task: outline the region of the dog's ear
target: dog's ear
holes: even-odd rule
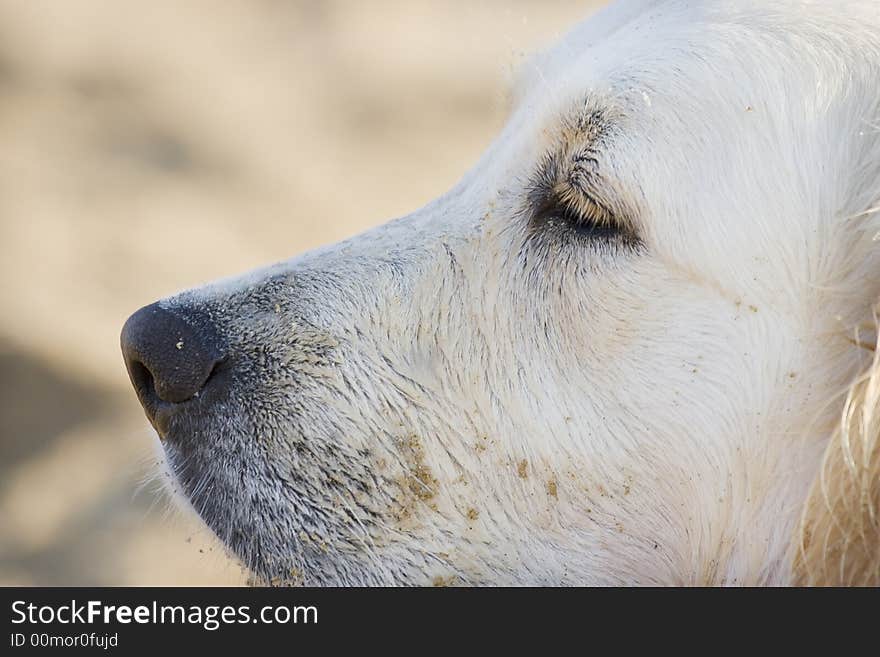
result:
[[[843,214],[853,237],[847,248],[850,260],[858,265],[845,267],[846,273],[841,290],[851,283],[860,290],[872,290],[863,301],[864,315],[873,315],[869,326],[865,326],[849,339],[853,347],[873,354],[868,365],[850,386],[843,409],[826,447],[821,467],[810,489],[793,545],[794,582],[803,585],[851,585],[880,586],[880,352],[880,300],[875,297],[877,286],[858,284],[872,278],[870,273],[880,266],[880,122],[861,121],[859,146],[855,155],[859,163],[853,181],[852,205]],[[880,117],[880,99],[866,114],[873,117]]]
[[[794,583],[801,585],[840,586],[849,585],[880,586],[880,353],[876,336],[866,347],[874,350],[874,358],[869,368],[851,385],[840,421],[826,449],[821,469],[813,484],[804,509],[795,544],[794,569]]]

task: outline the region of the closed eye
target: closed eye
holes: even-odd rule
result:
[[[584,197],[579,194],[562,192],[554,190],[542,197],[536,204],[532,217],[533,227],[538,230],[559,231],[585,239],[607,242],[613,241],[634,246],[639,243],[638,237],[633,234],[632,230],[617,218],[612,211],[593,199]]]

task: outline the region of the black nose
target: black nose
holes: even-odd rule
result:
[[[185,319],[171,310],[152,304],[137,311],[126,322],[121,333],[121,347],[129,375],[141,402],[151,419],[155,420],[157,407],[181,403],[198,396],[222,359],[219,336],[212,322],[202,316],[192,315]]]

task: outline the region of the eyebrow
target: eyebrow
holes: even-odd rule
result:
[[[601,168],[602,151],[607,149],[612,126],[606,111],[596,108],[586,109],[581,106],[560,121],[561,127],[553,144],[541,160],[530,184],[530,200],[543,199],[555,195],[565,194],[566,187],[591,199],[604,184]],[[596,199],[598,206],[605,207],[600,199]]]

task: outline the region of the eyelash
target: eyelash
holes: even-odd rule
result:
[[[565,201],[552,194],[538,207],[534,215],[535,222],[542,227],[552,229],[559,228],[573,232],[584,239],[609,241],[616,240],[622,240],[629,242],[635,241],[634,236],[618,222],[610,212],[592,201],[584,204],[585,208],[576,208],[573,203]]]

